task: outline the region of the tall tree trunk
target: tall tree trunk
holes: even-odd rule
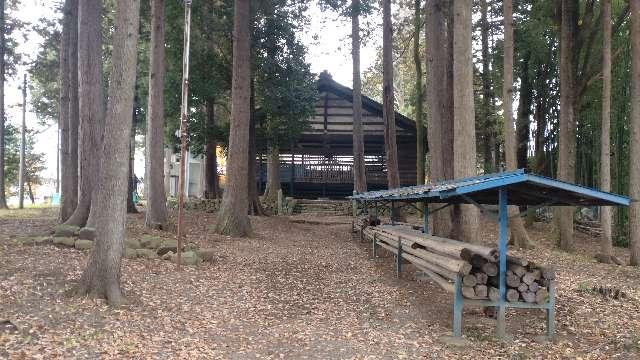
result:
[[[35,198],[32,186],[32,182],[31,181],[27,181],[27,189],[30,200],[32,205],[35,205]]]
[[[367,192],[366,171],[364,152],[364,139],[362,123],[362,108],[360,66],[360,31],[359,18],[361,5],[360,0],[352,0],[351,18],[352,24],[352,54],[353,76],[353,153],[354,191],[358,193]]]
[[[25,73],[24,77],[22,89],[22,95],[23,99],[22,104],[22,121],[20,129],[21,139],[20,144],[19,167],[18,188],[19,204],[19,208],[22,209],[24,208],[24,188],[26,176],[26,168],[25,164],[26,158],[26,108],[27,86],[27,76]]]
[[[70,133],[69,113],[70,107],[70,56],[69,52],[70,42],[71,22],[78,20],[72,17],[72,7],[77,7],[77,0],[65,0],[63,11],[63,19],[60,50],[59,57],[60,61],[59,66],[59,77],[60,81],[59,96],[59,117],[58,121],[59,135],[59,162],[61,170],[60,198],[60,204],[59,221],[64,222],[71,216],[77,204],[77,187],[73,187],[74,182],[71,178],[75,178],[75,184],[77,185],[77,164],[74,168],[70,163],[70,153],[69,149]],[[72,173],[72,169],[76,170]]]
[[[0,209],[7,208],[7,205],[5,195],[5,148],[5,120],[4,97],[5,67],[5,27],[6,29],[5,20],[5,0],[0,0],[0,24]]]
[[[207,118],[206,127],[206,138],[204,162],[205,188],[205,192],[204,194],[206,199],[217,199],[219,195],[219,186],[217,168],[217,152],[216,154],[217,144],[216,140],[213,136],[213,132],[215,125],[215,100],[212,98],[206,100],[206,114]]]
[[[445,0],[444,3],[446,6],[446,29],[447,33],[446,38],[446,58],[445,67],[446,73],[444,90],[445,88],[446,97],[443,124],[443,140],[444,149],[443,153],[444,175],[444,179],[454,179],[454,85],[454,21],[454,9],[452,0]],[[452,214],[453,210],[448,211]]]
[[[80,171],[80,180],[78,205],[70,218],[65,223],[70,225],[83,226],[88,222],[95,184],[100,180],[99,175],[101,153],[95,149],[101,149],[104,111],[103,106],[102,83],[102,51],[101,20],[102,2],[97,0],[79,1],[78,20],[78,49],[79,99],[80,118],[79,141],[78,151]],[[74,88],[72,79],[71,84],[71,105],[70,116],[73,121],[73,94]],[[73,144],[73,134],[70,138],[70,144]],[[69,126],[73,133],[73,125]],[[73,157],[73,149],[70,149]]]
[[[558,178],[563,181],[573,183],[575,179],[576,143],[575,102],[574,87],[575,78],[573,64],[573,46],[575,38],[575,28],[577,13],[577,3],[573,0],[562,0],[561,28],[560,41],[560,105]],[[559,242],[560,248],[566,251],[572,251],[574,247],[573,240],[573,207],[561,207],[557,208]]]
[[[256,176],[257,170],[256,162],[257,152],[256,136],[255,97],[255,93],[254,80],[252,75],[250,87],[250,120],[249,135],[248,158],[248,174],[247,178],[248,206],[248,215],[263,216],[264,212],[258,194],[257,180]]]
[[[602,76],[603,87],[602,90],[602,114],[601,137],[600,170],[600,189],[607,192],[611,191],[611,173],[610,125],[611,105],[611,4],[611,0],[603,0],[602,5],[603,31]],[[612,241],[611,237],[612,227],[612,211],[611,207],[601,207],[601,226],[602,230],[600,251],[601,255],[596,257],[600,262],[611,263],[612,247]]]
[[[445,162],[445,154],[448,150],[445,133],[446,123],[450,120],[448,102],[449,98],[447,88],[448,75],[447,70],[448,55],[447,48],[443,52],[442,45],[435,44],[447,44],[447,34],[445,18],[446,4],[444,0],[428,0],[426,6],[425,32],[427,52],[426,68],[426,77],[427,118],[430,165],[430,181],[435,182],[447,179],[445,169],[451,165]],[[448,236],[450,231],[450,211],[446,209],[433,214],[432,218],[433,234],[441,236]]]
[[[630,0],[631,20],[631,53],[632,51],[631,90],[630,139],[629,141],[631,145],[630,154],[630,176],[629,195],[635,201],[631,203],[629,217],[629,226],[631,230],[631,234],[630,251],[631,255],[630,264],[634,266],[640,266],[640,202],[637,201],[640,199],[640,163],[637,158],[640,153],[640,0]]]
[[[248,160],[250,113],[250,30],[249,26],[250,12],[249,0],[234,0],[234,29],[232,87],[232,109],[229,142],[229,156],[227,162],[227,179],[223,195],[223,199],[216,226],[216,232],[223,234],[235,236],[248,236],[251,232],[251,226],[248,215],[248,196],[247,192]]]
[[[508,170],[512,170],[517,167],[516,154],[517,156],[516,139],[513,117],[513,69],[514,56],[512,0],[506,0],[503,2],[504,20],[504,67],[503,103],[504,123],[505,153],[506,165]],[[517,206],[509,206],[511,241],[515,246],[522,248],[531,248],[531,242],[521,217],[517,216],[519,211]]]
[[[472,38],[472,18],[471,14],[472,0],[453,0],[453,7],[453,55],[454,126],[455,130],[454,139],[455,158],[454,165],[454,178],[462,178],[476,175],[475,123],[473,89]],[[478,210],[472,205],[455,205],[454,210],[454,226],[457,230],[458,240],[472,242],[476,241],[478,222]]]
[[[171,160],[173,153],[172,149],[169,147],[165,147],[163,161],[164,159],[163,170],[164,181],[163,183],[165,196],[170,196],[171,184],[172,181],[171,176]]]
[[[515,144],[517,153],[516,158],[516,168],[528,168],[528,155],[529,143],[530,123],[531,109],[533,98],[533,94],[531,80],[529,76],[529,66],[531,55],[527,50],[520,64],[520,83],[519,102],[517,111],[516,130],[516,140]],[[511,71],[513,74],[513,61],[511,61]],[[512,90],[513,85],[509,86]],[[513,35],[512,27],[511,31]]]
[[[547,102],[546,98],[547,93],[545,87],[547,86],[542,78],[543,72],[540,66],[536,71],[536,90],[535,111],[534,116],[536,124],[535,141],[535,172],[542,175],[549,176],[546,172],[546,156],[545,152],[546,138],[545,132],[547,127]]]
[[[489,39],[490,27],[488,19],[488,0],[482,0],[480,4],[481,8],[481,15],[480,24],[481,36],[482,70],[481,76],[482,86],[482,112],[483,136],[482,143],[483,151],[484,169],[487,174],[496,171],[495,136],[495,127],[493,113],[493,93],[490,70],[490,56]]]
[[[425,158],[423,108],[423,84],[422,59],[420,51],[420,35],[422,27],[421,13],[422,11],[422,0],[414,0],[414,19],[413,56],[416,73],[415,92],[416,90],[415,107],[416,135],[416,154],[417,158],[416,169],[416,184],[421,185],[425,183]]]
[[[400,186],[398,166],[394,101],[393,74],[393,34],[391,14],[391,0],[382,0],[383,12],[383,110],[384,132],[387,173],[388,188],[392,189]],[[400,210],[393,207],[391,216],[396,219],[400,219]]]
[[[133,115],[132,113],[129,147],[128,175],[127,202],[127,213],[139,213],[136,207],[134,200],[133,195],[136,191],[137,186],[137,178],[134,171],[135,167],[135,134],[136,112],[136,106],[134,100]]]
[[[79,184],[81,175],[79,158],[80,154],[80,145],[79,132],[80,128],[79,101],[79,0],[72,0],[70,6],[70,17],[69,44],[67,52],[69,63],[69,108],[68,112],[69,134],[68,148],[69,156],[68,160],[69,168],[67,172],[70,176],[69,179],[71,192],[69,194],[69,199],[73,205],[73,213],[77,209],[80,195],[80,188]]]
[[[280,157],[279,148],[275,145],[271,145],[268,150],[267,169],[267,181],[264,192],[263,196],[266,202],[273,203],[277,200],[277,196],[278,192],[281,188],[280,167]]]
[[[165,66],[164,62],[165,54],[164,46],[165,42],[164,5],[164,0],[153,0],[151,9],[152,15],[150,57],[149,86],[147,120],[146,153],[145,174],[147,202],[147,210],[145,218],[145,226],[149,228],[163,228],[167,220],[166,197],[164,182],[164,159],[165,155],[164,142],[164,88]]]
[[[83,273],[77,290],[79,294],[105,298],[109,304],[117,306],[125,301],[120,285],[121,262],[124,245],[126,218],[127,161],[131,126],[131,109],[133,105],[139,19],[139,0],[117,0],[115,7],[115,27],[113,39],[112,67],[109,84],[108,99],[103,147],[114,156],[104,156],[99,172],[102,181],[98,182],[95,201],[100,205],[93,208],[96,213],[96,240],[86,268]]]

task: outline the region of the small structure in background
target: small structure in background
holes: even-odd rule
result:
[[[462,336],[462,311],[464,306],[497,307],[497,336],[502,339],[506,334],[505,314],[506,308],[519,308],[542,309],[547,313],[547,336],[553,337],[555,330],[555,291],[553,266],[541,266],[507,255],[508,221],[507,205],[529,206],[528,212],[544,206],[630,206],[629,198],[532,174],[520,170],[446,181],[440,183],[369,192],[349,197],[364,206],[364,211],[373,210],[373,217],[377,216],[379,206],[389,205],[393,208],[400,205],[423,203],[423,225],[414,230],[403,225],[396,226],[392,219],[391,226],[372,226],[367,214],[365,221],[354,221],[354,225],[359,224],[361,236],[371,240],[374,257],[379,246],[395,254],[397,275],[401,273],[403,260],[407,260],[426,274],[437,284],[454,295],[453,320],[453,337]],[[445,204],[430,212],[438,211],[453,204],[471,204],[476,206],[484,213],[497,219],[499,227],[499,241],[497,249],[430,235],[428,218],[429,214],[429,203]],[[486,206],[495,204],[499,206],[497,214]]]
[[[342,198],[351,194],[354,188],[353,179],[353,90],[334,81],[329,73],[325,71],[320,74],[317,82],[318,96],[315,106],[315,116],[309,121],[310,126],[294,144],[280,147],[280,169],[281,186],[286,196],[301,198],[316,198],[321,197]],[[371,190],[387,189],[384,143],[384,125],[382,115],[382,104],[364,95],[362,95],[362,116],[365,151],[367,188]],[[416,180],[416,126],[413,120],[397,112],[395,116],[397,132],[400,183],[404,186],[414,185]],[[261,191],[266,185],[266,161],[260,158],[258,180]]]

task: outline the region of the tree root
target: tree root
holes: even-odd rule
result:
[[[106,289],[95,287],[97,286],[90,286],[81,282],[68,290],[65,294],[70,297],[74,297],[106,300],[107,304],[113,307],[121,307],[129,304],[129,302],[118,286],[106,286]]]

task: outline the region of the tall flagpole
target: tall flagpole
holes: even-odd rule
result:
[[[26,159],[25,160],[26,137],[25,133],[26,129],[26,104],[27,88],[26,90],[27,82],[27,76],[25,73],[24,76],[22,91],[23,100],[22,113],[21,138],[20,148],[19,167],[19,208],[22,209],[24,208],[24,187],[26,175],[25,163]]]
[[[182,90],[181,117],[180,127],[181,149],[181,153],[179,166],[178,197],[178,212],[177,235],[177,269],[180,270],[181,266],[181,251],[184,234],[184,208],[185,186],[184,182],[185,176],[185,168],[188,162],[188,143],[188,98],[189,58],[190,41],[191,19],[191,0],[185,0],[184,27],[183,67]]]

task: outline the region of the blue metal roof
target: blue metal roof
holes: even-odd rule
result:
[[[498,189],[505,186],[508,191],[508,204],[513,205],[539,205],[546,204],[558,206],[598,206],[617,205],[628,206],[631,200],[627,197],[553,179],[544,176],[526,173],[524,168],[512,171],[490,174],[474,177],[450,180],[436,183],[378,191],[373,191],[355,195],[349,198],[364,201],[385,201],[389,200],[422,201],[441,203],[463,203],[498,204]]]

